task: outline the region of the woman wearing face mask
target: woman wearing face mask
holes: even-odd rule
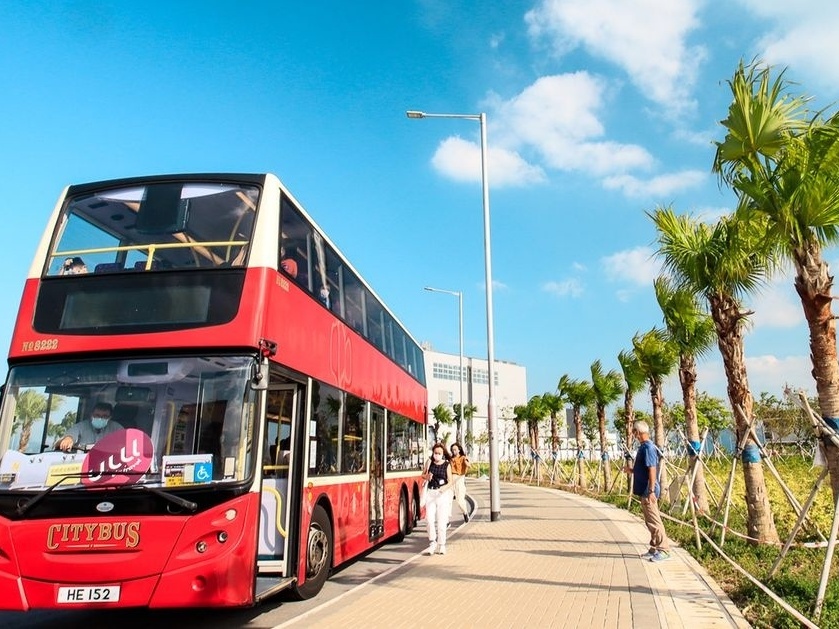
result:
[[[73,448],[85,449],[89,446],[93,445],[103,436],[122,429],[120,424],[111,420],[112,408],[110,403],[98,402],[93,408],[90,418],[82,421],[69,428],[61,439],[57,442],[55,448],[67,452]]]
[[[452,473],[448,454],[443,444],[437,442],[432,448],[432,456],[426,464],[423,473],[424,477],[427,482],[426,517],[429,542],[429,546],[425,554],[432,555],[436,552],[440,554],[446,554],[446,531],[452,507]]]

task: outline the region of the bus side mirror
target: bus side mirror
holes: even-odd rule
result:
[[[259,391],[268,389],[269,379],[269,363],[267,358],[254,358],[252,365],[251,384],[251,389]]]

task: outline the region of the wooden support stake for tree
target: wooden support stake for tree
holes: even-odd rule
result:
[[[808,498],[781,552],[774,563],[767,576],[767,580],[773,577],[785,557],[804,521],[805,516],[809,511],[823,482],[830,471],[826,467],[822,472],[814,485]]]

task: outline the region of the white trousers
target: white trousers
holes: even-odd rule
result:
[[[463,515],[467,515],[469,511],[466,499],[465,476],[453,474],[454,483],[453,481],[455,499]]]
[[[429,489],[427,494],[426,507],[426,516],[428,536],[429,542],[435,542],[441,546],[446,544],[446,528],[450,518],[452,506],[452,492],[449,490]]]

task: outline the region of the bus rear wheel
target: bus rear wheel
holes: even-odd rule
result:
[[[294,593],[297,598],[302,599],[312,598],[320,592],[329,575],[332,566],[333,548],[333,533],[331,523],[325,509],[318,504],[313,511],[309,527],[306,551],[306,579],[304,583],[294,587]]]

